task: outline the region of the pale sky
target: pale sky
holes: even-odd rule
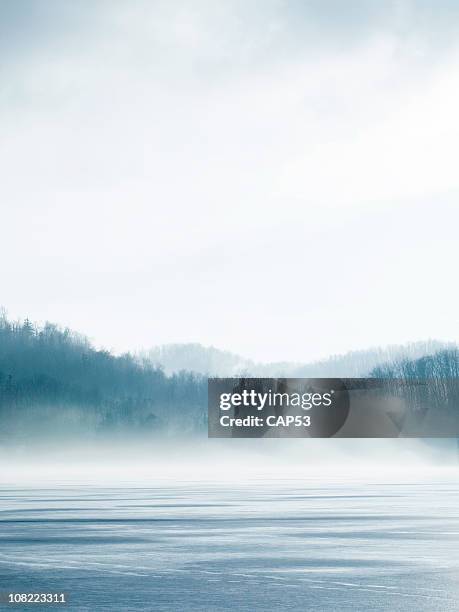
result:
[[[432,338],[458,341],[459,103],[459,3],[455,1],[227,0],[0,0],[0,209],[1,303],[11,316],[54,321],[86,334],[99,346],[123,352],[171,342],[201,342],[237,352],[260,361],[307,360],[358,348]]]

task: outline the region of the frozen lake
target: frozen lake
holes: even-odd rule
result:
[[[24,592],[68,592],[69,604],[60,608],[76,610],[159,610],[163,611],[214,610],[333,610],[450,611],[459,609],[459,493],[456,479],[431,482],[346,483],[329,485],[293,480],[262,480],[234,485],[168,482],[149,487],[124,488],[55,486],[46,489],[2,488],[0,506],[0,590]],[[16,605],[15,609],[35,608]]]

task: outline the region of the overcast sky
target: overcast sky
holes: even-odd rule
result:
[[[199,342],[225,348],[259,360],[307,360],[358,348],[430,338],[458,340],[459,46],[459,3],[455,1],[289,0],[0,0],[0,301],[12,316],[57,322],[87,334],[98,345],[120,351],[171,342]]]

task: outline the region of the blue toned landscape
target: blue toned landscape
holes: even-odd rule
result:
[[[459,0],[419,0],[0,0],[0,610],[110,612],[459,612],[459,285],[457,281],[459,208]],[[20,594],[65,594],[66,604],[26,604]],[[237,378],[221,395],[216,378]]]
[[[459,495],[456,472],[446,469],[424,479],[365,480],[335,479],[262,478],[233,483],[170,480],[141,486],[77,486],[66,483],[27,488],[11,486],[1,488],[0,549],[0,590],[22,592],[68,592],[69,610],[158,610],[162,611],[203,610],[375,610],[424,612],[457,610],[459,587]]]
[[[457,610],[459,563],[459,499],[456,439],[294,439],[224,440],[207,438],[207,374],[251,369],[260,375],[283,367],[286,374],[323,376],[349,373],[412,380],[428,376],[440,401],[432,405],[438,415],[457,412],[458,346],[434,341],[350,353],[311,364],[264,364],[245,362],[235,355],[195,345],[174,345],[142,355],[118,355],[96,348],[83,336],[49,323],[40,326],[28,321],[12,321],[0,314],[0,463],[4,466],[0,488],[0,595],[3,603],[8,593],[65,593],[68,602],[62,609],[91,611],[157,610],[163,612],[316,610],[432,612]],[[31,609],[20,602],[9,609]],[[56,609],[59,604],[43,605],[41,609]]]

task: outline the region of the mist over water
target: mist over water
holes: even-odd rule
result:
[[[407,611],[456,610],[459,565],[458,468],[456,439],[362,439],[314,438],[208,439],[207,434],[207,379],[199,374],[183,372],[166,376],[162,370],[128,356],[119,357],[95,350],[83,339],[49,325],[37,330],[30,322],[15,324],[2,320],[5,352],[0,387],[3,402],[0,438],[0,602],[4,593],[65,592],[70,610],[118,610],[203,611],[296,609],[321,610],[400,610]],[[446,375],[437,379],[440,390],[458,361],[458,352],[452,349],[402,365],[415,373],[426,364]]]
[[[453,447],[437,449],[411,441],[287,441],[202,440],[194,444],[179,442],[149,449],[137,447],[85,449],[48,449],[35,462],[27,452],[9,458],[0,490],[0,590],[20,592],[65,592],[71,610],[184,610],[271,610],[275,609],[342,610],[450,611],[457,609],[459,559],[458,474]],[[373,443],[373,460],[368,458]]]
[[[459,595],[459,530],[458,443],[457,439],[342,439],[348,435],[459,435],[459,362],[457,258],[458,196],[459,2],[416,0],[369,2],[249,0],[23,1],[0,1],[1,96],[1,218],[0,405],[0,609],[10,593],[64,593],[71,611],[248,612],[305,611],[328,612],[457,612]],[[208,377],[360,377],[385,380],[371,406],[360,395],[351,408],[335,401],[330,428],[312,424],[305,438],[270,438],[269,421],[262,423],[264,439],[214,439]],[[9,608],[31,610],[20,603]]]
[[[137,482],[149,484],[165,480],[175,482],[184,480],[220,482],[237,481],[260,477],[297,478],[328,478],[334,474],[351,474],[358,478],[362,475],[386,476],[390,479],[399,474],[417,477],[427,473],[455,470],[458,464],[457,439],[413,439],[340,439],[209,439],[202,437],[180,438],[172,437],[154,437],[114,439],[60,442],[56,440],[37,440],[33,443],[11,446],[3,445],[0,449],[0,460],[3,465],[3,484],[22,482],[29,485],[41,482],[71,482],[101,484],[108,482],[121,485]]]
[[[118,438],[78,441],[38,438],[25,444],[1,445],[0,460],[3,467],[0,491],[0,592],[65,592],[70,610],[158,610],[162,612],[216,610],[272,611],[277,608],[319,610],[380,610],[424,612],[456,610],[459,563],[458,470],[455,440],[219,439],[169,436],[125,436]]]

